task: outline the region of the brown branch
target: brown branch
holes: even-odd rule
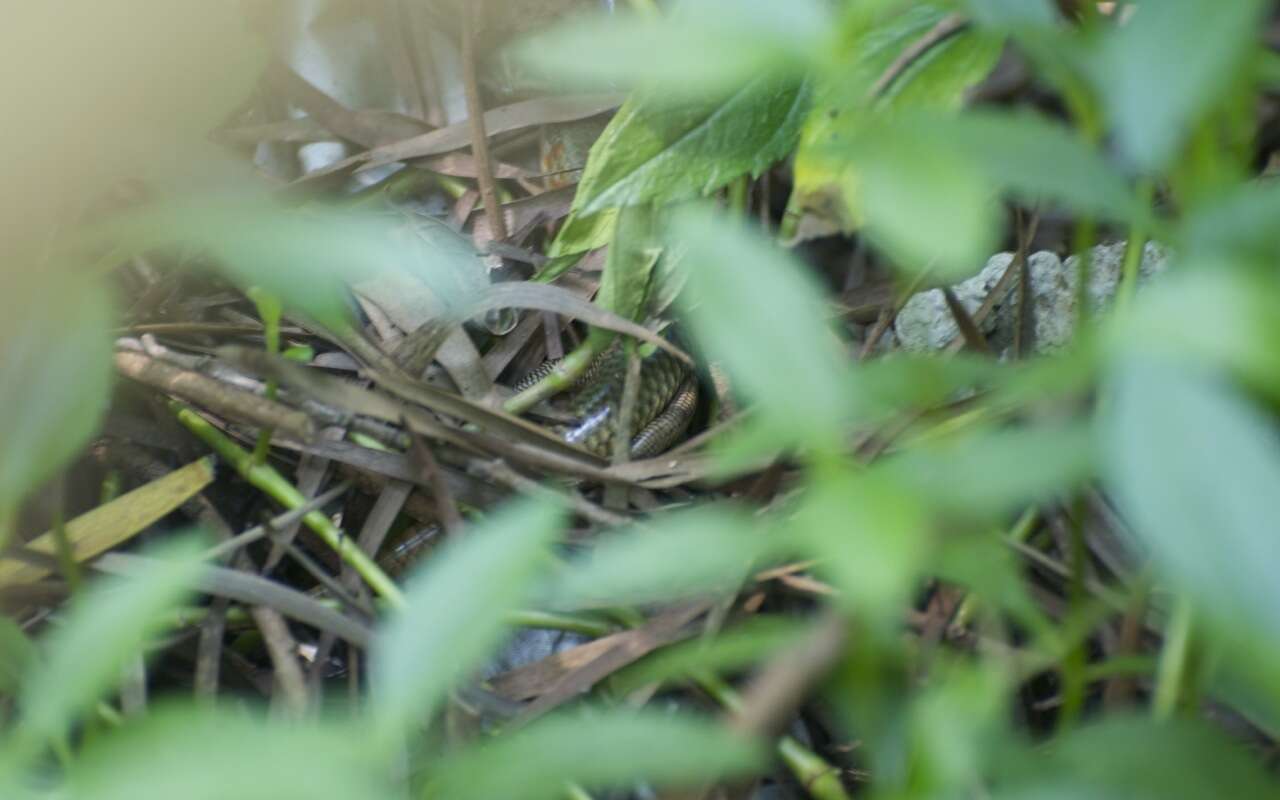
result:
[[[482,199],[489,222],[492,238],[499,241],[505,241],[507,237],[506,222],[498,202],[492,164],[485,127],[477,77],[475,48],[476,22],[483,10],[483,0],[475,0],[463,12],[462,58],[464,84],[468,116],[472,140],[472,151],[476,164],[476,170]]]

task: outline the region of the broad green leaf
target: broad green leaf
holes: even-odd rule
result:
[[[989,27],[1006,28],[1026,26],[1049,26],[1058,20],[1058,14],[1051,0],[964,0],[975,22]]]
[[[301,311],[332,327],[341,327],[350,316],[349,285],[394,274],[431,288],[446,306],[460,302],[483,285],[475,253],[457,236],[432,223],[411,224],[404,216],[323,208],[290,209],[252,191],[205,201],[174,202],[120,219],[91,232],[89,241],[106,241],[133,252],[162,247],[186,247],[213,259],[213,265],[243,287],[258,286],[281,299],[286,306]]]
[[[736,221],[716,217],[704,209],[687,209],[677,217],[673,228],[676,240],[685,247],[684,261],[689,279],[679,301],[690,332],[711,361],[720,363],[728,373],[735,391],[757,404],[759,413],[754,422],[790,442],[826,448],[839,447],[841,425],[852,409],[847,383],[848,368],[825,321],[827,313],[821,288],[814,284],[810,271],[775,244]]]
[[[1257,672],[1267,673],[1272,709],[1280,708],[1280,683],[1274,679],[1280,666],[1280,586],[1275,579],[1280,553],[1274,533],[1280,514],[1280,441],[1273,421],[1244,399],[1218,372],[1176,360],[1134,356],[1116,361],[1109,379],[1100,432],[1108,482],[1120,508],[1165,578],[1196,601],[1198,610],[1211,622],[1211,629],[1240,645]]]
[[[1277,784],[1265,775],[1255,757],[1214,729],[1191,720],[1160,724],[1147,719],[1121,717],[1074,729],[1050,743],[1019,748],[1005,747],[993,754],[1006,764],[994,789],[985,792],[996,800],[1068,800],[1085,797],[1100,800],[1199,800],[1210,797],[1227,797],[1248,800],[1276,797]],[[1159,768],[1153,764],[1152,754],[1159,754]]]
[[[711,636],[692,640],[665,647],[617,676],[616,690],[623,692],[651,683],[686,679],[701,672],[709,671],[721,673],[746,669],[761,663],[780,652],[799,644],[810,631],[802,620],[776,616],[758,616],[749,618],[739,625]]]
[[[548,281],[561,274],[577,262],[577,258],[568,258],[592,250],[607,246],[613,237],[617,222],[617,209],[608,209],[603,211],[583,217],[572,215],[567,218],[548,249],[548,258],[554,260],[538,274],[538,279]]]
[[[882,468],[904,486],[913,487],[919,499],[954,517],[999,515],[1051,497],[1083,482],[1092,474],[1094,463],[1094,442],[1089,428],[1080,424],[1041,424],[1020,428],[979,431],[916,443],[906,442],[902,453],[885,461]]]
[[[974,275],[995,246],[1000,214],[992,187],[976,164],[956,151],[938,148],[932,137],[899,125],[873,125],[865,128],[851,144],[852,161],[857,165],[859,210],[869,238],[889,255],[897,267],[912,272],[928,271],[945,282]]]
[[[894,630],[900,623],[901,609],[915,589],[928,552],[932,529],[926,513],[913,495],[895,482],[875,474],[859,474],[843,468],[816,478],[788,530],[808,556],[817,560],[816,573],[839,589],[839,602],[882,631]]]
[[[619,213],[616,235],[610,247],[595,302],[602,307],[624,317],[640,321],[645,307],[660,249],[655,230],[656,210],[647,206],[635,206],[622,209]]]
[[[1182,239],[1180,246],[1188,259],[1228,261],[1234,257],[1269,270],[1280,255],[1280,231],[1274,222],[1280,215],[1280,184],[1272,180],[1241,185],[1192,209],[1179,229]]]
[[[0,616],[0,694],[11,695],[19,685],[31,666],[36,663],[37,651],[34,644],[17,624],[7,616]]]
[[[152,711],[144,718],[99,738],[77,758],[70,772],[67,796],[76,800],[172,800],[179,797],[194,800],[286,800],[293,799],[334,800],[399,796],[391,784],[387,753],[374,753],[349,724],[291,723],[250,713],[195,707],[171,706]]]
[[[645,203],[663,203],[708,194],[744,174],[756,175],[788,154],[796,141],[800,123],[808,109],[809,93],[805,84],[795,80],[780,80],[766,75],[723,94],[680,101],[650,90],[635,94],[624,104],[592,148],[572,207],[575,217],[584,217],[607,208]]]
[[[660,787],[691,786],[725,777],[743,775],[762,764],[766,753],[761,745],[719,725],[691,717],[659,712],[593,709],[585,713],[563,714],[537,721],[511,735],[471,749],[443,761],[425,797],[452,800],[511,798],[526,800],[563,797],[566,785],[571,782],[589,789],[600,787],[624,787],[640,779]]]
[[[659,517],[641,529],[632,529],[597,541],[587,557],[571,562],[567,571],[554,577],[551,593],[555,606],[581,608],[634,605],[671,600],[706,593],[720,593],[736,589],[767,545],[759,529],[748,515],[722,508],[705,508]]]
[[[932,131],[940,143],[949,142],[974,161],[996,186],[1028,205],[1043,200],[1059,203],[1079,213],[1127,221],[1146,211],[1138,206],[1127,183],[1096,147],[1092,146],[1072,130],[1041,115],[1030,112],[971,111],[960,115],[948,116],[922,114],[911,123]]]
[[[1262,3],[1258,0],[1237,0],[1225,4],[1214,0],[1166,0],[1140,4],[1126,24],[1115,26],[1103,40],[1089,64],[1095,86],[1103,100],[1121,151],[1133,166],[1152,173],[1167,167],[1201,115],[1220,100],[1223,92],[1241,77],[1241,70],[1252,58]]]
[[[89,275],[71,275],[34,261],[26,265],[6,264],[0,267],[0,443],[0,539],[4,538],[6,526],[24,495],[48,479],[89,441],[106,407],[111,380],[111,338],[112,310],[107,287]]]
[[[620,85],[658,88],[664,95],[692,97],[725,90],[761,75],[800,74],[823,47],[831,24],[827,7],[818,0],[793,0],[783,5],[767,0],[695,0],[681,3],[668,14],[639,15],[620,12],[610,15],[583,16],[519,44],[514,56],[533,71],[556,79],[558,84],[614,90]]]
[[[1003,45],[1002,38],[980,31],[962,31],[937,44],[874,97],[871,88],[903,51],[928,33],[949,11],[938,4],[916,2],[883,15],[863,4],[850,4],[846,12],[839,43],[817,76],[814,106],[804,123],[795,162],[794,207],[806,209],[849,231],[861,224],[861,165],[851,159],[847,150],[830,149],[871,119],[907,108],[957,109],[967,89],[987,75],[996,62]]]
[[[922,796],[962,796],[985,779],[985,766],[991,754],[1012,744],[1005,735],[1002,723],[1007,712],[1008,679],[997,664],[975,667],[943,658],[939,659],[942,663],[931,666],[931,680],[921,693],[913,698],[909,709],[913,768],[913,788]]]
[[[506,629],[505,620],[527,600],[534,580],[545,567],[550,544],[559,531],[563,516],[561,510],[545,498],[516,502],[500,510],[450,543],[407,581],[407,607],[389,619],[379,633],[371,657],[370,710],[380,731],[393,733],[430,719],[443,695],[472,670],[499,644]]]
[[[1229,259],[1195,257],[1182,261],[1183,268],[1143,291],[1129,314],[1116,317],[1107,324],[1105,342],[1110,353],[1132,352],[1196,362],[1206,367],[1230,369],[1253,389],[1264,393],[1274,401],[1280,401],[1280,320],[1275,310],[1280,302],[1280,284],[1274,275],[1240,270],[1241,263]]]
[[[22,710],[21,734],[32,743],[63,735],[79,713],[90,706],[119,680],[123,666],[131,659],[142,655],[144,646],[169,618],[170,613],[189,590],[200,569],[198,540],[187,538],[153,551],[142,569],[130,578],[99,578],[73,599],[63,622],[40,641],[46,654],[42,664],[28,674],[18,702]]]

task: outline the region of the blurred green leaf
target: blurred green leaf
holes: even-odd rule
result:
[[[379,729],[391,733],[430,719],[443,695],[478,665],[499,644],[506,629],[505,620],[527,600],[537,575],[547,566],[547,549],[559,532],[564,513],[545,497],[514,502],[467,530],[464,536],[450,542],[407,580],[407,609],[390,617],[381,630],[371,656],[370,710]]]
[[[242,287],[257,285],[281,299],[288,308],[304,312],[323,324],[336,328],[345,325],[351,314],[349,285],[378,278],[389,273],[406,275],[431,289],[446,306],[460,304],[485,285],[484,272],[468,242],[433,221],[411,222],[404,216],[317,207],[290,209],[255,191],[188,202],[176,201],[115,220],[89,232],[90,243],[113,243],[133,253],[156,248],[186,247],[213,259],[213,265]]]
[[[109,293],[102,283],[91,276],[68,274],[35,260],[27,265],[7,264],[0,268],[0,443],[0,540],[22,497],[50,477],[85,445],[97,427],[108,402],[111,379],[111,328],[113,317]]]
[[[584,217],[611,207],[685,199],[710,193],[744,174],[756,175],[788,154],[795,143],[801,122],[808,108],[809,92],[804,83],[765,76],[722,95],[677,101],[664,94],[647,91],[635,94],[623,105],[592,148],[571,210],[575,217]]]
[[[705,507],[658,517],[645,526],[599,539],[586,558],[571,563],[567,572],[554,576],[551,601],[560,608],[587,608],[665,602],[695,595],[736,589],[767,545],[751,516],[725,508]]]
[[[912,127],[894,124],[878,124],[865,127],[850,144],[850,155],[857,168],[859,214],[865,223],[867,236],[888,254],[897,267],[912,272],[928,271],[944,283],[971,276],[980,269],[986,257],[995,249],[999,211],[994,190],[977,165],[954,150],[939,148],[932,136]]]
[[[1120,718],[1071,730],[1048,746],[1007,747],[993,754],[1004,762],[1003,777],[988,794],[996,800],[1072,800],[1085,797],[1097,800],[1202,800],[1213,796],[1244,800],[1276,797],[1277,785],[1266,777],[1256,760],[1216,731],[1190,720],[1161,725],[1148,719]],[[1159,768],[1153,768],[1152,754],[1159,754]]]
[[[830,218],[841,228],[851,230],[861,225],[861,164],[851,159],[847,147],[832,147],[873,120],[906,109],[930,108],[952,111],[960,106],[966,90],[988,74],[998,58],[1003,45],[1001,37],[974,30],[961,31],[941,41],[883,88],[879,95],[872,96],[873,85],[904,52],[937,25],[951,10],[938,3],[898,4],[887,13],[861,2],[846,7],[838,44],[816,76],[815,105],[804,122],[795,160],[795,186],[792,204]]]
[[[963,796],[984,782],[984,767],[993,753],[1010,744],[1001,725],[1008,711],[1005,698],[1009,689],[1008,679],[997,664],[971,666],[952,661],[943,656],[931,669],[931,680],[923,692],[912,700],[909,713],[913,752],[913,788],[918,796]]]
[[[7,616],[0,616],[0,694],[11,694],[19,685],[38,655],[34,644],[17,624]]]
[[[95,203],[118,180],[145,182],[150,188],[221,181],[230,170],[248,173],[209,140],[208,133],[248,97],[266,60],[266,47],[246,23],[244,9],[234,4],[212,4],[197,0],[122,0],[108,4],[37,3],[12,8],[8,23],[12,35],[0,52],[0,102],[24,120],[11,128],[0,163],[0,191],[6,194],[4,208],[23,211],[0,220],[6,242],[12,234],[45,237],[50,230],[32,222],[33,212],[81,207],[86,197]]]
[[[1181,234],[1180,248],[1189,261],[1231,261],[1234,257],[1268,270],[1280,257],[1280,229],[1273,223],[1280,215],[1280,183],[1270,180],[1243,184],[1192,209],[1177,231]]]
[[[97,580],[73,598],[63,623],[40,641],[46,654],[40,667],[29,672],[19,698],[22,714],[21,735],[30,742],[40,742],[63,735],[77,716],[96,701],[120,679],[122,669],[130,659],[142,656],[144,646],[168,621],[170,613],[187,594],[202,566],[197,558],[202,543],[197,538],[187,537],[152,550],[137,574],[127,578],[112,577]]]
[[[950,142],[973,160],[996,186],[1028,205],[1045,200],[1059,203],[1074,211],[1128,222],[1148,212],[1138,205],[1128,184],[1097,148],[1089,144],[1074,131],[1039,114],[1026,111],[1018,112],[973,111],[947,117],[923,114],[909,121],[919,128],[932,131],[940,143]]]
[[[710,636],[680,643],[663,648],[617,676],[616,690],[624,692],[650,683],[682,680],[703,671],[724,672],[744,669],[763,662],[777,653],[800,643],[809,632],[809,627],[803,620],[774,616],[754,616],[733,627]]]
[[[1180,262],[1185,268],[1167,276],[1141,293],[1129,314],[1115,317],[1106,328],[1105,346],[1110,353],[1132,353],[1194,361],[1209,368],[1228,368],[1258,392],[1280,403],[1280,350],[1274,344],[1280,341],[1280,318],[1275,309],[1280,306],[1280,283],[1274,275],[1241,271],[1237,261],[1198,257]]]
[[[68,796],[80,800],[172,800],[179,797],[194,800],[286,800],[290,799],[337,800],[396,796],[389,778],[393,771],[384,761],[390,754],[372,754],[367,742],[354,735],[350,724],[291,723],[243,712],[179,706],[151,710],[145,718],[97,739],[77,760],[70,774]]]
[[[759,416],[752,421],[792,443],[838,449],[841,426],[852,408],[847,385],[848,368],[825,321],[827,313],[821,289],[812,282],[810,271],[774,244],[737,222],[714,216],[704,209],[689,209],[678,215],[673,228],[676,240],[684,246],[688,282],[680,302],[690,330],[710,360],[721,363],[733,382],[734,390],[758,404]]]
[[[1183,144],[1201,115],[1220,100],[1227,87],[1241,77],[1241,68],[1253,58],[1262,2],[1258,0],[1238,0],[1226,4],[1209,0],[1166,0],[1138,5],[1130,20],[1109,30],[1087,65],[1116,132],[1118,146],[1131,164],[1142,171],[1155,172],[1164,169]]]
[[[940,439],[908,442],[902,452],[884,461],[879,468],[892,475],[901,485],[912,488],[920,500],[926,500],[941,513],[964,517],[997,516],[1067,491],[1093,475],[1095,443],[1089,427],[1076,423],[1044,423],[1039,425],[993,430],[979,430]]]
[[[563,797],[569,781],[587,787],[622,787],[641,779],[662,787],[694,785],[727,776],[742,775],[764,763],[764,747],[718,724],[664,712],[593,709],[585,713],[563,714],[539,720],[516,732],[443,761],[426,797],[453,800],[512,798],[531,800]]]
[[[698,0],[680,3],[668,14],[639,15],[621,12],[610,15],[583,16],[523,42],[515,48],[515,57],[534,71],[556,79],[559,85],[615,90],[619,85],[658,88],[665,96],[697,96],[730,88],[764,74],[800,74],[823,45],[830,25],[828,7],[818,0],[794,0],[783,5],[767,0]]]
[[[857,473],[846,467],[816,477],[793,522],[788,526],[808,556],[818,560],[815,571],[840,591],[839,603],[856,611],[861,619],[885,632],[900,627],[901,610],[908,602],[928,553],[932,530],[927,514],[911,493],[893,481],[875,473]]]
[[[1026,26],[1047,26],[1057,21],[1058,14],[1051,0],[964,0],[975,23],[990,27],[1007,28]]]
[[[1117,360],[1107,380],[1108,401],[1104,406],[1100,429],[1108,482],[1119,506],[1163,574],[1177,587],[1190,595],[1218,633],[1241,642],[1258,670],[1269,671],[1272,708],[1280,708],[1280,684],[1273,679],[1280,667],[1280,585],[1275,581],[1280,555],[1273,533],[1280,513],[1280,441],[1274,423],[1244,399],[1219,373],[1181,361],[1135,356]]]

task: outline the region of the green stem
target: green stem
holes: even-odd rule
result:
[[[1124,308],[1130,304],[1136,289],[1140,266],[1147,239],[1146,225],[1141,221],[1135,221],[1130,228],[1122,269],[1120,284],[1117,291],[1117,307]],[[1144,211],[1150,208],[1154,193],[1153,182],[1146,177],[1137,181],[1137,192]]]
[[[1063,700],[1058,722],[1058,730],[1066,730],[1076,722],[1083,706],[1086,683],[1085,675],[1087,664],[1087,637],[1081,637],[1080,642],[1072,648],[1063,661]],[[1086,512],[1083,496],[1076,499],[1071,529],[1069,561],[1070,577],[1068,591],[1069,606],[1074,617],[1082,613],[1088,600],[1085,579],[1087,552],[1084,536],[1084,516]]]
[[[513,414],[522,414],[541,401],[571,387],[585,372],[595,358],[603,349],[613,334],[599,335],[593,330],[582,345],[564,357],[550,373],[536,383],[507,400],[503,407],[506,412]]]
[[[811,797],[821,800],[851,800],[839,779],[839,769],[833,766],[790,736],[783,736],[777,741],[776,750],[782,760]],[[699,671],[694,677],[699,686],[729,712],[734,713],[742,708],[741,696],[718,676],[711,672]]]
[[[278,298],[259,287],[250,287],[247,294],[254,303],[263,322],[266,351],[273,357],[278,355],[280,350],[280,325],[282,314],[282,306]],[[273,428],[264,428],[259,434],[252,457],[255,464],[265,464],[273,432]],[[278,385],[276,378],[268,378],[265,394],[268,400],[276,400]]]
[[[169,405],[181,423],[190,430],[236,470],[249,483],[288,509],[296,508],[308,502],[303,495],[271,466],[254,462],[252,456],[189,407],[175,401]],[[382,597],[396,610],[404,609],[406,602],[403,594],[393,581],[358,545],[319,510],[314,510],[302,518],[303,523],[320,537],[343,561],[354,569],[378,595]]]
[[[1179,596],[1166,628],[1158,664],[1155,690],[1152,703],[1152,714],[1158,720],[1164,721],[1173,717],[1179,707],[1187,704],[1191,698],[1190,694],[1193,629],[1193,616],[1191,604],[1184,596]]]

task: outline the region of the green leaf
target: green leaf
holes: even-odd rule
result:
[[[235,710],[173,706],[151,711],[144,719],[98,738],[75,761],[69,777],[69,797],[79,800],[170,800],[179,797],[195,800],[286,800],[290,798],[324,799],[390,797],[397,796],[389,778],[391,768],[352,730],[351,724],[292,723]]]
[[[809,92],[802,82],[762,77],[726,94],[680,101],[652,91],[636,93],[623,105],[592,148],[574,202],[572,213],[581,218],[607,208],[646,203],[662,203],[708,194],[744,174],[756,175],[788,154],[796,141],[800,123],[808,108]]]
[[[1006,747],[994,753],[1005,761],[1004,777],[988,795],[998,800],[1066,800],[1086,797],[1101,800],[1201,800],[1210,796],[1247,800],[1275,797],[1277,785],[1264,774],[1255,758],[1217,731],[1190,720],[1161,725],[1147,719],[1121,717],[1072,730],[1047,746]],[[1154,769],[1151,756],[1158,752],[1161,766]]]
[[[1044,200],[1060,203],[1073,211],[1129,222],[1147,211],[1139,207],[1127,182],[1097,149],[1071,129],[1034,112],[973,111],[947,117],[923,114],[907,120],[918,128],[932,131],[940,144],[949,142],[976,163],[993,183],[1027,205]]]
[[[202,201],[174,202],[122,218],[90,232],[90,242],[115,243],[133,252],[166,247],[188,247],[214,259],[214,266],[242,287],[257,285],[281,299],[286,305],[337,329],[350,319],[350,285],[392,274],[405,275],[431,289],[445,306],[459,304],[486,285],[485,273],[468,242],[434,221],[411,222],[404,216],[317,207],[290,209],[254,191]]]
[[[645,206],[623,208],[619,214],[616,234],[610,247],[595,302],[601,307],[626,318],[641,321],[660,249],[655,230],[655,209]]]
[[[548,258],[558,262],[564,262],[565,266],[557,271],[549,265],[539,273],[539,279],[549,281],[576,263],[577,257],[567,261],[567,257],[607,246],[612,239],[617,224],[617,209],[608,209],[603,211],[583,217],[570,215],[560,229],[548,250]]]
[[[1280,402],[1280,350],[1274,344],[1280,341],[1280,318],[1275,311],[1280,304],[1280,282],[1273,274],[1242,271],[1240,263],[1230,259],[1195,257],[1180,261],[1181,268],[1143,291],[1129,314],[1117,317],[1105,328],[1108,351],[1115,353],[1139,353],[1149,356],[1192,361],[1211,369],[1226,368],[1274,402]]]
[[[1179,248],[1189,260],[1199,259],[1225,261],[1235,257],[1269,270],[1280,254],[1280,232],[1274,222],[1280,214],[1280,184],[1270,180],[1241,185],[1191,210],[1179,230],[1182,240]]]
[[[966,0],[965,4],[969,9],[971,17],[979,24],[990,27],[1007,28],[1026,26],[1048,26],[1056,22],[1058,18],[1057,12],[1050,0]]]
[[[1253,55],[1261,1],[1239,0],[1225,4],[1211,0],[1167,0],[1140,5],[1126,23],[1112,28],[1089,63],[1093,81],[1104,102],[1121,151],[1135,168],[1156,173],[1169,164],[1202,114],[1217,103]]]
[[[857,166],[859,208],[865,223],[867,236],[888,254],[897,267],[912,272],[928,271],[947,283],[975,274],[995,247],[1000,215],[991,186],[975,163],[953,150],[939,149],[931,136],[901,125],[877,125],[866,127],[851,145],[853,161]]]
[[[623,787],[641,779],[661,787],[688,786],[746,773],[762,764],[766,753],[761,745],[719,725],[685,716],[661,712],[592,709],[589,713],[563,714],[540,720],[513,734],[469,750],[443,762],[426,796],[451,800],[518,798],[525,800],[564,797],[565,786],[571,782],[587,787]]]
[[[877,96],[870,95],[874,84],[906,49],[926,35],[950,10],[938,4],[913,3],[884,14],[861,3],[849,5],[842,24],[840,42],[818,74],[815,104],[804,123],[795,161],[795,186],[792,206],[805,208],[850,231],[861,222],[861,165],[851,160],[848,151],[830,148],[874,119],[908,108],[956,109],[961,105],[966,90],[987,75],[995,64],[1003,47],[1002,37],[975,30],[961,31],[938,43],[901,74]]]
[[[818,560],[815,571],[839,590],[838,602],[881,631],[893,631],[900,625],[901,609],[914,591],[927,555],[932,530],[926,514],[909,491],[878,474],[859,474],[844,468],[817,477],[789,528],[792,537],[798,537],[808,556]]]
[[[707,638],[701,638],[665,647],[617,676],[616,690],[623,692],[649,684],[685,679],[698,673],[708,671],[723,673],[732,670],[743,670],[800,643],[811,631],[800,619],[764,615],[751,617],[734,627]]]
[[[10,695],[18,687],[37,657],[37,651],[34,644],[17,624],[7,616],[0,616],[0,694]]]
[[[33,261],[34,269],[0,269],[0,443],[0,540],[4,540],[6,527],[23,496],[49,478],[88,442],[106,408],[111,380],[111,342],[112,308],[106,287],[88,275],[70,275]]]
[[[737,391],[758,405],[759,416],[752,422],[775,433],[780,440],[825,448],[839,446],[841,424],[851,411],[847,366],[825,321],[827,312],[822,291],[813,281],[810,270],[770,241],[736,221],[719,218],[702,209],[688,209],[677,216],[673,229],[677,239],[686,249],[683,259],[689,279],[679,302],[691,333],[711,360],[722,363]]]
[[[553,78],[562,85],[615,90],[620,85],[657,88],[665,95],[691,97],[731,88],[761,75],[800,74],[823,47],[830,24],[828,8],[817,0],[794,0],[783,5],[767,0],[702,0],[680,4],[668,14],[638,15],[619,12],[612,15],[584,16],[520,43],[514,56],[533,71]],[[584,62],[593,66],[583,70]]]
[[[883,468],[905,486],[913,487],[917,495],[941,511],[953,515],[979,517],[1002,514],[1048,498],[1086,480],[1094,470],[1094,444],[1090,429],[1082,424],[1041,424],[1022,428],[980,431],[910,445],[900,454],[884,462]]]
[[[153,551],[135,575],[127,578],[114,577],[96,580],[73,599],[63,624],[41,640],[46,656],[39,669],[30,671],[20,694],[22,713],[21,733],[28,741],[39,742],[65,734],[78,713],[89,707],[120,679],[121,670],[129,660],[142,655],[144,645],[167,623],[170,613],[187,594],[201,566],[197,556],[202,542],[190,536]]]
[[[1280,560],[1273,531],[1280,516],[1280,442],[1273,421],[1249,403],[1217,373],[1185,362],[1136,356],[1118,360],[1110,374],[1100,433],[1108,481],[1118,505],[1166,578],[1193,598],[1216,632],[1241,643],[1257,670],[1269,674],[1268,685],[1273,709],[1280,708],[1280,630],[1280,587],[1274,579]]]
[[[564,517],[561,510],[545,498],[520,501],[505,507],[448,544],[407,581],[407,607],[389,619],[379,633],[371,657],[370,710],[379,729],[392,734],[431,717],[444,694],[471,671],[499,644],[506,629],[505,620],[529,598],[531,585],[546,565],[547,549],[559,531]]]
[[[660,517],[640,528],[601,538],[587,557],[571,563],[567,572],[555,576],[551,593],[557,607],[584,608],[644,604],[736,589],[766,545],[750,516],[723,508],[706,507]]]

